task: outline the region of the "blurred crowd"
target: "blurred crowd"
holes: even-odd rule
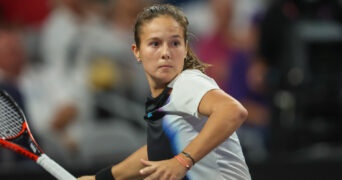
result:
[[[1,84],[19,103],[25,112],[34,135],[45,152],[58,161],[65,165],[84,167],[100,165],[111,162],[117,162],[144,144],[145,125],[142,118],[144,113],[144,102],[149,90],[141,67],[136,64],[130,51],[131,40],[131,27],[139,10],[151,2],[140,0],[131,1],[119,0],[112,1],[76,0],[32,0],[28,1],[0,1],[1,13],[0,42],[0,54]]]
[[[145,143],[145,125],[143,119],[145,98],[150,94],[142,67],[137,64],[131,51],[132,37],[132,28],[137,13],[147,5],[160,2],[176,4],[182,8],[189,18],[191,35],[189,41],[196,51],[201,60],[213,66],[206,72],[217,81],[221,88],[240,101],[249,110],[249,118],[238,131],[239,136],[248,162],[256,163],[265,161],[269,157],[270,145],[270,130],[272,111],[271,94],[275,91],[272,82],[277,74],[273,74],[272,78],[268,77],[276,61],[280,43],[265,42],[261,39],[267,30],[263,19],[275,17],[269,11],[274,4],[282,4],[282,17],[292,22],[298,15],[299,11],[293,1],[243,0],[129,0],[0,0],[0,87],[10,93],[18,102],[25,112],[34,135],[45,152],[62,164],[68,166],[88,167],[118,162]],[[1,158],[1,162],[19,161],[18,158]],[[280,40],[282,34],[272,40]],[[278,25],[274,24],[275,28],[281,29]],[[270,32],[270,36],[278,36]]]

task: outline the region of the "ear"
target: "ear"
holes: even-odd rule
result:
[[[140,62],[140,52],[138,48],[135,43],[133,44],[132,44],[131,48],[134,55],[138,62],[139,60]]]

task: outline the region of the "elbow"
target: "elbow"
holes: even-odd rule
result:
[[[240,126],[247,120],[248,116],[248,112],[246,108],[241,104],[237,101],[231,101],[228,103],[224,103],[217,106],[218,107],[215,112],[217,112],[217,115],[221,115],[222,119],[225,119],[224,122],[231,126],[231,125],[237,128]]]
[[[247,120],[248,116],[248,112],[246,108],[242,105],[240,103],[236,102],[236,104],[232,107],[234,108],[230,107],[230,111],[232,112],[231,117],[232,117],[234,122],[235,122],[237,126],[239,126],[245,122]]]
[[[246,108],[241,105],[239,106],[242,106],[238,109],[240,109],[239,112],[239,118],[242,123],[247,120],[248,116],[248,112]]]
[[[231,104],[229,106],[224,108],[225,113],[224,114],[225,119],[224,123],[226,123],[221,127],[228,127],[230,128],[226,128],[227,134],[231,135],[229,134],[233,133],[231,132],[236,130],[247,120],[248,116],[248,112],[247,109],[243,107],[239,102]]]

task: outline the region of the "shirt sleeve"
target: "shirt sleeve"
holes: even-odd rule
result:
[[[177,110],[178,111],[193,115],[199,119],[200,114],[198,112],[198,107],[201,100],[205,94],[209,91],[213,89],[219,89],[219,87],[215,81],[211,78],[197,70],[186,70],[180,74],[177,78],[174,83],[172,92],[171,99],[174,100],[174,105]]]

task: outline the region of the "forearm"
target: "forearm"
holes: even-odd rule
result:
[[[111,172],[112,170],[113,177],[118,180],[123,179],[142,179],[141,175],[139,172],[140,169],[144,167],[143,166],[140,162],[140,159],[147,159],[147,147],[146,145],[142,147],[135,152],[124,160],[118,164],[112,167]]]

